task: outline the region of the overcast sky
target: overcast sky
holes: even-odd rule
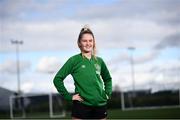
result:
[[[97,0],[75,0],[19,0],[0,0],[0,21],[1,25],[0,40],[0,86],[16,91],[17,87],[16,60],[16,46],[11,44],[11,40],[22,40],[23,44],[20,47],[20,68],[21,88],[25,93],[32,92],[57,92],[53,84],[53,79],[56,73],[68,58],[80,52],[77,43],[77,38],[81,28],[86,24],[88,24],[94,33],[97,42],[98,56],[102,57],[107,64],[113,79],[113,88],[118,85],[121,90],[132,90],[132,82],[130,58],[131,54],[133,56],[135,79],[135,89],[152,89],[153,91],[165,89],[175,89],[180,88],[180,16],[180,0]],[[68,76],[65,80],[65,85],[70,92],[74,91],[74,84],[71,76]],[[127,47],[133,47],[136,49],[131,52]]]

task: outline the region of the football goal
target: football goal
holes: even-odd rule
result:
[[[64,102],[61,96],[57,94],[55,94],[49,93],[51,94],[32,94],[24,95],[26,94],[21,95],[11,96],[9,100],[10,108],[10,118],[14,119],[15,118],[59,118],[64,117],[66,116],[66,112],[64,108]]]

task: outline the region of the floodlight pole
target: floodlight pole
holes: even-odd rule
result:
[[[20,78],[20,67],[19,54],[19,45],[22,45],[23,43],[23,41],[22,40],[18,41],[20,40],[13,40],[12,38],[11,43],[14,45],[16,45],[16,60],[17,74],[17,92],[19,96],[21,93],[21,84],[20,81],[21,83]]]
[[[132,89],[134,93],[135,91],[135,79],[134,66],[133,52],[135,49],[135,47],[128,47],[128,50],[132,51],[131,52],[130,60],[131,66],[131,70],[132,84]]]

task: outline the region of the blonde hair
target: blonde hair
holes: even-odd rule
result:
[[[93,44],[94,42],[93,47],[92,55],[95,57],[96,55],[96,44],[93,32],[91,30],[89,27],[89,25],[85,25],[81,30],[79,34],[78,41],[77,41],[79,49],[80,47],[80,41],[83,35],[86,34],[91,34],[93,38]]]

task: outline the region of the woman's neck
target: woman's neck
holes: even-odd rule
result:
[[[91,52],[85,53],[82,52],[82,56],[83,54],[86,58],[91,59],[92,55],[92,53]]]

